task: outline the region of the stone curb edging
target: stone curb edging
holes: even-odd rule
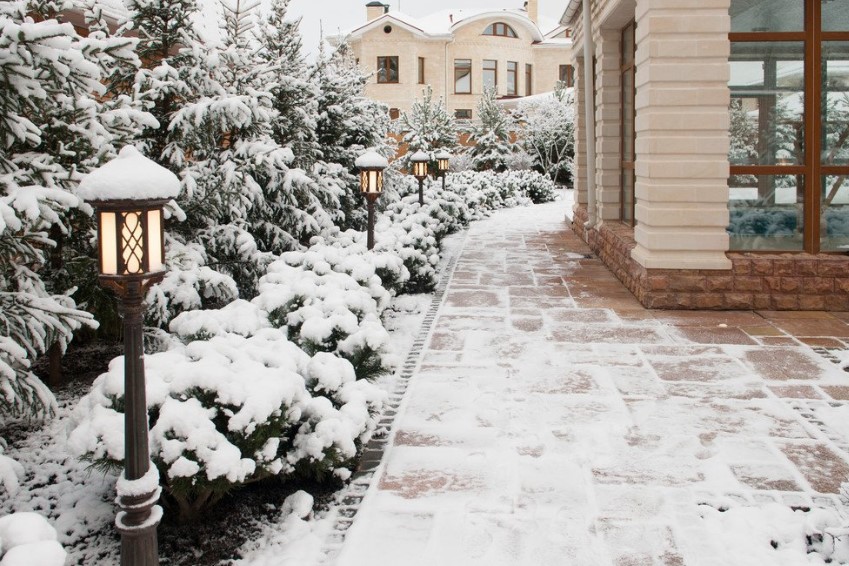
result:
[[[432,331],[437,314],[441,307],[450,281],[465,245],[468,229],[460,233],[462,239],[456,251],[443,267],[434,291],[433,296],[412,346],[398,372],[394,388],[390,393],[376,430],[372,437],[363,448],[358,466],[352,477],[351,482],[343,490],[337,516],[332,527],[332,531],[327,535],[319,564],[331,564],[340,552],[348,530],[353,523],[362,502],[369,489],[386,452],[398,411],[407,391],[409,383],[422,361],[425,346]]]

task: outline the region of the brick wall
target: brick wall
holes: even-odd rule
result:
[[[768,253],[726,252],[733,268],[726,270],[677,269],[647,269],[631,258],[631,251],[636,245],[631,228],[617,223],[604,224],[597,230],[592,230],[587,234],[584,226],[587,216],[586,207],[576,207],[572,228],[585,240],[604,263],[646,308],[672,309],[753,310],[849,310],[849,256],[832,254]]]

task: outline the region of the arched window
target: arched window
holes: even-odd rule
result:
[[[489,25],[484,31],[483,35],[498,36],[503,37],[516,38],[518,37],[514,29],[507,24],[502,22],[498,22]]]

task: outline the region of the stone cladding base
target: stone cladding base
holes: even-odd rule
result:
[[[599,229],[586,230],[587,212],[585,207],[576,207],[572,228],[590,247],[601,260],[646,308],[665,309],[722,310],[814,310],[849,311],[849,256],[832,254],[726,252],[733,265],[731,270],[647,269],[631,258],[631,251],[636,245],[632,228],[618,223],[603,224]]]

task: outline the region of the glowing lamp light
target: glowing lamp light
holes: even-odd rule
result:
[[[449,170],[450,164],[451,154],[444,150],[442,150],[435,155],[437,163],[437,168],[439,173],[443,175]]]

